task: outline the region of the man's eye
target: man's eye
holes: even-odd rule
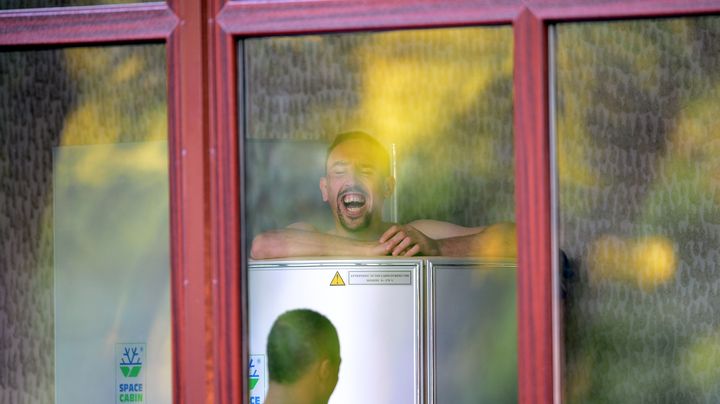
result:
[[[333,174],[337,176],[340,176],[345,174],[347,172],[344,170],[337,170],[333,171]]]

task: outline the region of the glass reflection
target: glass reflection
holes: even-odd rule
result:
[[[136,379],[153,386],[144,399],[170,403],[170,349],[166,91],[164,46],[158,45],[0,52],[0,213],[0,329],[0,351],[9,361],[0,361],[0,402],[115,402],[119,391],[112,388],[122,370],[113,364],[123,343],[143,343],[142,363],[149,365],[132,373]],[[84,382],[82,390],[77,388],[78,379]]]
[[[714,17],[584,24],[564,24],[557,26],[557,125],[559,180],[560,243],[575,270],[565,307],[565,380],[567,402],[716,402],[720,397],[719,373],[711,366],[720,351],[720,318],[714,308],[718,306],[720,277],[715,269],[720,260],[719,203],[720,143],[716,134],[720,123],[717,97],[720,81],[718,70],[720,19]]]
[[[435,30],[249,40],[244,42],[247,98],[246,110],[247,202],[250,232],[248,240],[256,239],[250,251],[255,259],[293,256],[476,255],[487,257],[511,257],[515,255],[512,144],[512,50],[511,30],[503,28],[467,28]],[[404,225],[400,228],[390,227],[395,223]]]

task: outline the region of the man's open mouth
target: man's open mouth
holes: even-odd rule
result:
[[[364,193],[360,192],[350,191],[352,192],[346,192],[340,195],[340,204],[345,215],[354,218],[361,217],[364,213],[366,209],[366,204],[367,200]]]

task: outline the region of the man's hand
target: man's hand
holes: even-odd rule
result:
[[[402,255],[407,256],[421,255],[428,256],[432,256],[441,255],[439,243],[435,240],[429,237],[411,225],[393,225],[380,237],[379,243],[385,247],[388,255],[398,256]]]

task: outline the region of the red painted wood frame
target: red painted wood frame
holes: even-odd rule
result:
[[[551,200],[548,65],[548,25],[557,22],[706,14],[720,12],[720,0],[704,1],[687,4],[682,0],[646,1],[630,0],[512,0],[498,1],[476,0],[398,0],[391,2],[368,0],[361,2],[329,0],[275,2],[253,1],[226,1],[216,18],[211,40],[215,45],[212,80],[215,85],[216,144],[227,148],[217,167],[234,171],[221,175],[228,182],[222,189],[243,191],[242,133],[237,111],[243,94],[234,94],[238,87],[237,42],[243,38],[290,34],[303,34],[498,24],[512,24],[514,31],[514,99],[515,189],[518,242],[518,352],[519,402],[524,403],[552,403],[562,401],[559,329],[556,301],[553,295],[557,281],[554,277],[553,252],[559,249],[552,243]],[[230,238],[223,245],[234,245],[238,251],[226,254],[241,271],[245,275],[244,236],[242,223],[232,221],[225,233]],[[243,384],[226,384],[235,391],[225,391],[227,402],[241,402],[244,396]],[[225,205],[231,207],[242,200],[242,195],[234,192],[224,196]],[[226,212],[232,219],[243,218],[242,208]],[[246,300],[241,284],[242,304],[237,313],[244,319]],[[237,336],[242,339],[244,356],[247,349],[246,332]]]
[[[177,403],[215,402],[216,349],[215,324],[225,324],[215,318],[216,313],[212,305],[217,294],[210,247],[214,228],[210,213],[210,179],[207,141],[209,132],[208,103],[206,22],[203,18],[206,12],[200,2],[188,1],[159,3],[15,10],[0,11],[0,51],[23,49],[36,45],[48,47],[80,45],[164,42],[167,48],[169,143],[171,288],[173,381],[173,395]]]
[[[720,0],[701,0],[688,4],[682,0],[498,0],[398,0],[391,2],[368,0],[362,2],[327,0],[268,2],[263,1],[229,2],[222,0],[172,0],[167,4],[156,3],[112,6],[0,11],[0,51],[36,45],[49,46],[143,42],[166,42],[168,59],[168,103],[169,121],[174,395],[176,403],[239,403],[245,400],[247,342],[244,324],[246,311],[242,198],[243,186],[242,134],[238,114],[242,94],[238,94],[237,41],[245,37],[290,34],[494,24],[512,24],[514,28],[515,63],[514,90],[515,103],[516,213],[519,252],[518,263],[519,399],[523,403],[547,403],[560,400],[557,348],[553,343],[553,287],[550,189],[549,158],[547,26],[554,22],[720,13]]]

